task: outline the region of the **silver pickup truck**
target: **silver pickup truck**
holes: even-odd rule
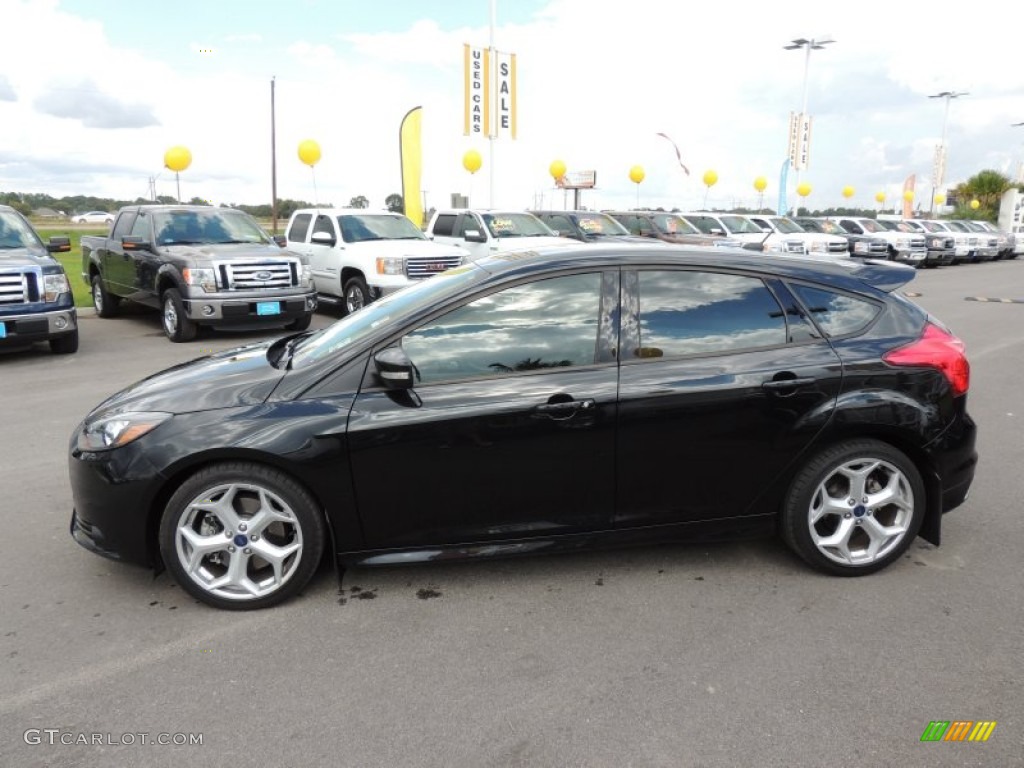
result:
[[[82,277],[90,286],[95,310],[100,317],[113,317],[122,299],[160,308],[164,333],[173,343],[193,340],[200,324],[217,328],[276,327],[302,331],[308,327],[317,304],[309,266],[296,254],[284,250],[248,214],[234,209],[203,206],[136,205],[121,209],[108,237],[82,237]]]

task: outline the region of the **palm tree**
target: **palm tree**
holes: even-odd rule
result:
[[[1013,186],[1009,178],[995,170],[984,170],[971,177],[965,182],[957,186],[955,193],[958,202],[954,218],[982,219],[995,222],[997,218],[1002,195],[1005,191]],[[975,199],[981,204],[977,210],[972,210],[969,203]]]

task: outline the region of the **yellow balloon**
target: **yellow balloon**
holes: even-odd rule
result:
[[[976,199],[972,199],[970,202],[970,206],[972,210],[976,210],[981,207],[980,206],[980,201]]]
[[[706,186],[710,187],[717,183],[718,179],[718,174],[713,170],[709,170],[704,173],[703,178],[703,182]]]
[[[629,171],[629,179],[637,184],[641,183],[645,177],[644,169],[639,165],[633,165]]]
[[[902,196],[904,201],[912,202],[914,198],[914,190],[905,190]]]
[[[875,194],[875,198],[876,202],[880,203],[884,203],[886,198],[885,192],[880,191]]]
[[[560,160],[554,160],[549,167],[549,174],[556,180],[561,179],[566,173],[566,164]]]
[[[798,195],[802,197],[806,197],[810,195],[812,189],[810,184],[806,182],[802,182],[797,186],[797,191]]]
[[[855,193],[854,187],[848,185],[843,187],[842,192],[843,197],[848,199],[853,197]]]
[[[766,178],[762,176],[759,176],[755,178],[753,185],[755,189],[759,192],[763,192],[766,188],[768,183]]]
[[[482,166],[482,156],[477,150],[472,149],[465,152],[462,159],[462,163],[465,169],[474,175]]]
[[[190,166],[192,159],[191,153],[186,147],[180,146],[173,146],[165,152],[164,159],[165,167],[174,172],[182,172]]]
[[[315,141],[311,139],[307,139],[300,142],[298,146],[298,156],[301,162],[312,167],[321,159],[321,150],[319,144]]]
[[[946,198],[943,194],[936,194],[934,197],[934,201],[936,205],[941,205],[945,202]]]

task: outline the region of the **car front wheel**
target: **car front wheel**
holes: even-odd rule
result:
[[[325,535],[324,521],[312,496],[289,476],[275,469],[252,463],[228,463],[205,468],[186,480],[169,500],[161,521],[159,539],[162,558],[176,581],[193,596],[214,607],[237,610],[264,608],[282,602],[303,588],[314,574],[323,551]]]
[[[365,280],[359,276],[353,276],[345,283],[343,291],[343,306],[345,314],[350,314],[357,311],[365,306],[369,303],[369,292]]]
[[[173,342],[188,342],[195,338],[197,331],[197,324],[188,318],[183,301],[177,289],[171,288],[164,291],[161,298],[162,314],[162,324],[166,337]]]
[[[781,522],[783,538],[791,548],[812,566],[834,575],[857,576],[876,572],[899,558],[917,535],[923,520],[926,504],[924,484],[914,463],[900,451],[881,441],[864,439],[847,441],[826,449],[807,462],[793,480],[784,503]]]

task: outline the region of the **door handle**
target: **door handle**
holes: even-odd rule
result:
[[[554,420],[568,420],[580,412],[594,411],[596,404],[592,398],[583,400],[572,400],[543,404],[534,407],[533,414],[535,418],[548,418]]]
[[[815,383],[816,379],[812,377],[795,377],[791,378],[778,378],[763,382],[761,388],[773,391],[791,389]]]

